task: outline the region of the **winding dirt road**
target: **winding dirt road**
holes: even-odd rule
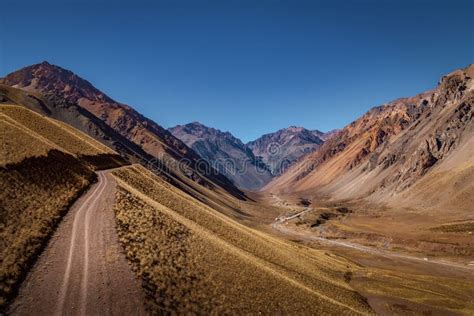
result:
[[[349,248],[371,254],[393,259],[401,259],[422,262],[428,264],[433,264],[447,266],[453,268],[474,271],[474,267],[458,263],[446,261],[445,260],[433,259],[429,260],[424,258],[388,251],[358,244],[339,240],[328,239],[321,237],[312,235],[307,232],[295,231],[286,226],[287,222],[300,216],[305,213],[312,211],[314,209],[307,208],[302,211],[292,215],[279,217],[272,223],[272,228],[286,235],[298,237],[304,240],[309,240],[316,241],[330,245]]]
[[[132,273],[124,255],[121,251],[115,228],[115,222],[112,208],[115,194],[115,181],[105,170],[98,173],[98,183],[94,184],[89,191],[77,201],[62,221],[46,248],[22,285],[16,299],[10,307],[10,313],[14,315],[144,315],[143,296],[139,282]]]

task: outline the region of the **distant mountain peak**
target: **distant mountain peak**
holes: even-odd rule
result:
[[[57,95],[72,103],[76,103],[82,98],[95,102],[99,102],[118,103],[96,88],[88,81],[80,77],[71,71],[56,65],[52,64],[46,61],[40,63],[25,67],[6,76],[0,82],[10,86],[17,87],[27,90],[39,90]]]
[[[272,177],[266,165],[256,158],[250,149],[239,139],[234,136],[229,132],[224,132],[218,129],[207,126],[199,122],[193,122],[183,125],[178,125],[168,129],[172,134],[197,152],[203,158],[233,181],[238,186],[245,189],[258,189],[267,183]],[[226,167],[230,167],[229,171]]]
[[[316,130],[314,132],[303,127],[295,126],[291,126],[281,129],[275,132],[266,134],[255,140],[246,144],[257,157],[261,157],[262,161],[270,167],[274,175],[280,174],[301,157],[317,149],[325,141],[321,138],[324,133]]]

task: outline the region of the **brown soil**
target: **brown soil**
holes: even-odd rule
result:
[[[98,172],[99,182],[93,186],[86,194],[77,201],[62,222],[43,253],[20,289],[18,296],[9,309],[12,315],[28,315],[39,314],[43,315],[62,314],[72,315],[76,314],[89,315],[132,314],[136,315],[145,314],[143,305],[144,301],[139,282],[133,275],[124,256],[119,247],[112,208],[115,191],[115,181],[104,172]]]
[[[285,199],[270,194],[268,202],[287,206],[287,210],[277,217],[271,226],[274,232],[291,240],[320,250],[325,249],[352,261],[362,268],[346,278],[349,284],[367,299],[371,307],[380,315],[471,315],[474,309],[471,298],[474,294],[474,282],[471,252],[454,252],[453,249],[472,249],[472,239],[468,231],[472,222],[438,226],[443,221],[434,214],[428,215],[415,210],[403,210],[402,215],[396,210],[370,208],[367,204],[364,208],[353,203],[348,207],[351,211],[340,216],[325,216],[342,206],[328,204],[324,207],[314,205],[303,207],[296,204],[297,199]],[[315,227],[310,226],[323,217],[330,217]],[[457,214],[453,214],[452,223],[457,223],[454,219]]]

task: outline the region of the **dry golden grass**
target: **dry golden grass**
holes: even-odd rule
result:
[[[74,155],[94,155],[106,153],[113,153],[113,151],[86,135],[70,127],[65,124],[43,116],[27,109],[25,107],[12,105],[0,105],[0,113],[16,122],[17,126],[21,127],[23,130],[33,134],[37,134],[53,143],[62,151],[70,153]]]
[[[0,166],[4,166],[8,163],[17,163],[28,157],[33,157],[46,156],[49,150],[54,149],[55,147],[30,134],[24,132],[21,128],[16,125],[14,121],[0,114],[0,133],[1,145]]]
[[[118,166],[119,162],[115,153],[89,137],[64,124],[40,115],[20,106],[0,105],[0,132],[1,146],[0,175],[0,255],[0,311],[5,307],[8,299],[12,297],[18,285],[69,207],[96,178],[93,168],[106,165]]]
[[[323,252],[289,243],[242,225],[171,186],[141,167],[133,166],[113,171],[119,186],[115,208],[120,239],[135,270],[144,280],[144,285],[155,312],[250,313],[291,313],[295,314],[340,313],[351,314],[371,312],[360,295],[354,292],[344,279],[344,274],[359,268],[342,259],[327,255]]]
[[[413,314],[430,314],[430,311],[436,311],[440,314],[450,314],[472,315],[474,308],[474,304],[472,300],[474,293],[474,281],[467,279],[435,276],[418,273],[407,273],[390,269],[378,269],[370,268],[361,275],[357,276],[354,283],[355,287],[368,297],[372,296],[374,297],[385,298],[389,301],[396,302],[391,304],[392,309],[403,306],[407,306],[407,309],[411,309]],[[392,312],[396,315],[396,310]]]
[[[0,167],[0,186],[2,190],[0,194],[0,258],[0,309],[2,308],[18,283],[22,278],[34,259],[39,253],[43,245],[71,204],[90,184],[95,179],[95,174],[74,157],[55,150],[49,152],[48,156],[26,158],[21,162]]]

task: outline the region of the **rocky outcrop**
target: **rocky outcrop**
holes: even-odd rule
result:
[[[358,119],[342,129],[335,136],[328,140],[316,151],[308,155],[285,173],[268,184],[265,190],[276,191],[302,191],[328,195],[334,198],[356,198],[376,196],[378,200],[389,199],[408,190],[429,174],[441,173],[446,174],[446,170],[457,170],[465,179],[474,166],[474,162],[468,153],[462,153],[470,148],[466,145],[474,136],[473,120],[474,94],[474,64],[468,67],[454,72],[443,77],[436,88],[413,97],[400,99],[372,109]],[[416,188],[427,196],[435,187]],[[458,161],[448,163],[448,158],[456,152]],[[456,183],[454,173],[449,182]]]
[[[392,156],[390,165],[398,164],[394,176],[388,177],[386,181],[397,181],[396,191],[401,191],[415,183],[420,177],[424,175],[433,167],[441,162],[452,152],[456,149],[463,138],[472,137],[472,131],[474,99],[473,80],[468,73],[471,67],[464,72],[455,72],[447,76],[443,77],[437,89],[433,90],[433,99],[429,106],[424,107],[419,119],[413,123],[406,135],[389,146],[380,160],[386,163],[388,154]],[[394,155],[389,152],[399,153]]]

